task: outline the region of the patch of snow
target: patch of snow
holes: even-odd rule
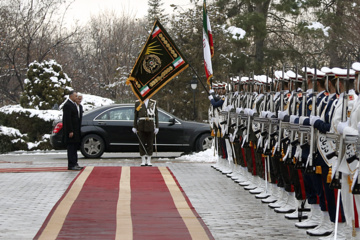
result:
[[[201,152],[189,154],[190,155],[184,155],[177,158],[174,159],[176,160],[186,160],[190,162],[216,162],[216,154],[214,157],[214,149],[212,146],[212,148]]]
[[[329,35],[328,30],[329,32],[330,27],[326,27],[322,24],[319,22],[312,22],[311,25],[307,26],[306,27],[306,28],[311,29],[318,30],[316,29],[321,29],[326,37],[330,36]]]
[[[21,137],[24,135],[22,134],[21,134],[19,130],[11,127],[0,126],[0,135],[4,135],[16,137]]]
[[[231,26],[226,29],[225,30],[225,26],[223,27],[225,31],[226,32],[227,32],[231,34],[232,34],[232,38],[236,40],[240,40],[244,38],[246,34],[246,31],[241,28],[235,27],[236,26]]]

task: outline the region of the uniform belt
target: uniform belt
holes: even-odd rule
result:
[[[153,121],[155,119],[148,117],[141,117],[137,120]]]

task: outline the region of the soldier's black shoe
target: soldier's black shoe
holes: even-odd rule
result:
[[[79,171],[82,170],[82,167],[76,166],[72,167],[68,167],[68,171],[69,170]]]

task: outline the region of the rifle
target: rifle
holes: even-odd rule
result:
[[[270,156],[271,154],[272,147],[271,146],[271,139],[273,138],[274,134],[272,131],[273,126],[272,124],[272,120],[271,120],[269,121],[268,122],[269,126],[268,127],[268,134],[266,142],[264,148],[264,155]],[[269,96],[270,100],[269,102],[268,109],[266,109],[270,112],[274,112],[274,103],[273,105],[274,99],[274,95],[275,93],[273,87],[274,74],[273,67],[271,71],[272,73],[272,83],[270,83],[269,88]],[[267,80],[268,82],[268,77]],[[275,132],[276,134],[276,131]]]
[[[251,117],[249,114],[248,116],[244,116],[243,118],[246,122],[246,135],[243,142],[242,147],[244,148],[249,147],[250,140],[249,142],[251,124]],[[246,108],[249,109],[251,108],[252,102],[253,91],[252,84],[252,79],[250,74],[249,79],[248,90],[247,95]],[[253,77],[253,72],[252,75]],[[245,126],[244,127],[245,129]]]
[[[316,148],[316,136],[317,136],[316,132],[317,132],[313,126],[311,126],[310,129],[310,150],[305,169],[305,173],[310,174],[315,174],[316,172],[316,168],[313,164],[313,158],[315,154]],[[314,71],[314,75],[312,80],[313,86],[312,106],[311,112],[311,116],[315,116],[316,114],[316,110],[317,104],[316,100],[317,90],[317,83],[316,85],[317,77],[317,72],[316,65],[315,63]]]
[[[289,122],[288,125],[288,129],[290,132],[290,143],[288,146],[287,152],[285,155],[285,160],[284,160],[286,164],[292,164],[293,162],[293,147],[297,146],[298,142],[299,141],[294,141],[295,136],[295,132],[299,129],[297,124],[293,124]],[[292,115],[296,113],[297,99],[297,94],[296,89],[291,89],[292,93],[291,100],[289,108],[289,115]],[[296,65],[295,69],[296,71],[295,76],[295,80],[293,74],[295,74],[291,71],[288,71],[287,74],[290,78],[290,87],[292,88],[292,82],[298,82],[299,77],[298,72],[298,68]],[[291,76],[288,75],[292,74],[291,75]]]
[[[282,139],[282,123],[283,121],[278,119],[278,127],[279,125],[278,132],[278,137],[275,152],[276,155],[282,159],[281,145]],[[284,75],[285,67],[283,64],[282,76],[283,77],[279,78],[280,90],[280,111],[282,112],[284,109],[284,85]]]
[[[307,96],[307,92],[308,88],[307,81],[308,76],[307,71],[307,64],[305,61],[305,69],[304,67],[305,78],[302,84],[302,100],[301,116],[305,116],[306,114]],[[304,126],[299,125],[300,143],[300,147],[301,149],[305,148],[307,146],[307,142],[305,142],[305,138],[304,133],[305,135],[306,129],[305,127],[305,132],[303,130]],[[305,168],[305,164],[302,160],[302,150],[301,150],[299,154],[298,158],[295,165],[295,169],[303,169]]]

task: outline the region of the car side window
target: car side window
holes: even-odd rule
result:
[[[115,109],[111,109],[99,115],[96,119],[97,120],[104,120],[117,121],[121,120],[126,121],[133,121],[134,119],[134,109],[132,108],[117,108]]]
[[[160,111],[158,111],[158,116],[159,122],[166,122],[168,123],[171,117],[168,115]]]

